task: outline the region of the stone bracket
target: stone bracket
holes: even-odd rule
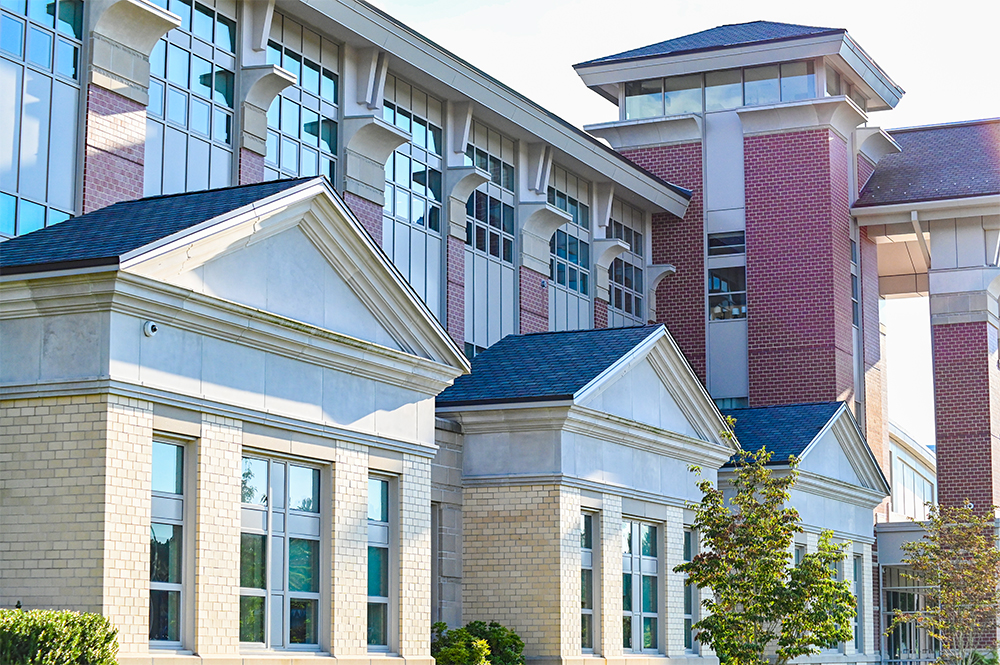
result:
[[[607,227],[611,216],[615,185],[613,181],[604,181],[594,183],[594,223],[597,228],[603,228]]]
[[[345,190],[380,206],[384,206],[385,174],[385,162],[396,148],[411,140],[412,136],[376,115],[346,116],[341,125],[341,133],[345,150]]]
[[[466,206],[469,198],[477,187],[491,180],[489,172],[473,166],[458,168],[451,168],[446,171],[447,177],[453,182],[448,197],[449,231],[450,235],[465,242],[466,238]]]
[[[610,122],[583,126],[585,131],[606,141],[616,150],[653,145],[662,145],[700,141],[702,137],[702,118],[700,114],[686,114],[675,116]]]
[[[676,267],[670,264],[649,264],[645,267],[647,312],[648,320],[656,321],[656,291],[659,284],[665,276],[676,274]]]
[[[242,127],[240,146],[261,155],[266,155],[267,123],[266,113],[272,102],[282,90],[296,82],[294,75],[276,65],[256,65],[243,67],[240,72]]]
[[[388,64],[388,53],[375,48],[367,48],[358,52],[357,59],[357,103],[373,110],[381,107],[383,102],[384,86],[387,74]]]
[[[609,269],[614,259],[631,248],[621,239],[607,238],[605,239],[591,240],[591,253],[593,258],[594,270],[595,297],[610,302],[609,293]]]
[[[867,115],[855,103],[845,96],[841,96],[762,106],[743,107],[736,110],[742,123],[744,136],[782,131],[801,130],[825,127],[831,128],[846,139],[858,126],[867,120]]]
[[[89,37],[90,59],[88,70],[89,82],[112,91],[145,106],[148,102],[149,70],[149,55],[158,40],[170,30],[181,25],[179,17],[151,3],[140,0],[93,0],[89,3],[91,23],[94,27]]]
[[[464,154],[468,143],[471,129],[472,119],[472,104],[467,101],[451,103],[452,139],[452,149],[455,154]]]
[[[552,147],[543,143],[533,143],[528,145],[528,188],[537,195],[547,196],[548,183],[552,164]]]
[[[557,229],[567,223],[573,221],[571,215],[545,202],[536,203],[521,203],[518,207],[519,217],[523,220],[521,232],[521,265],[543,275],[548,275],[550,271],[550,239]]]
[[[882,129],[877,127],[861,127],[856,130],[856,140],[859,150],[876,165],[885,155],[902,152],[901,148],[895,140]]]
[[[252,12],[251,50],[255,51],[262,51],[266,50],[268,40],[272,23],[275,0],[258,0],[258,2],[248,3],[244,11]]]

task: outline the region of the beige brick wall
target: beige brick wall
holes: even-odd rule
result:
[[[463,626],[462,603],[462,572],[463,540],[462,503],[463,499],[462,476],[462,436],[458,424],[449,421],[439,420],[436,432],[436,442],[439,449],[431,464],[431,498],[437,519],[436,532],[431,536],[436,544],[436,561],[432,562],[437,576],[432,581],[432,598],[431,615],[432,621],[444,621],[451,627]]]
[[[683,510],[678,507],[666,507],[666,517],[660,527],[661,535],[663,569],[661,573],[661,580],[664,591],[664,608],[665,644],[660,651],[670,656],[681,656],[685,653],[684,638],[684,604],[685,576],[681,573],[677,573],[672,570],[683,562],[684,527]]]
[[[117,627],[121,653],[145,652],[148,648],[149,630],[150,524],[152,438],[153,413],[151,403],[110,395],[107,406],[105,507],[104,562],[103,572],[104,590],[102,613]]]
[[[197,486],[195,498],[197,530],[195,540],[195,596],[194,649],[200,655],[232,653],[239,648],[239,595],[242,422],[204,414],[201,425],[201,437],[197,444]]]
[[[602,508],[600,516],[600,595],[599,600],[601,612],[600,620],[601,628],[600,636],[595,636],[595,652],[607,658],[621,657],[623,653],[623,642],[622,553],[622,501],[620,496],[605,494],[602,498]]]
[[[331,655],[340,657],[367,654],[367,504],[368,452],[365,446],[341,442],[338,446],[332,472],[332,503],[334,507],[331,534],[331,604],[332,638],[330,646]]]
[[[406,657],[429,657],[430,613],[430,568],[431,548],[430,491],[431,468],[429,459],[411,455],[403,455],[403,473],[399,480],[399,579],[398,590],[399,606],[398,637],[399,655]]]
[[[581,517],[581,498],[578,488],[562,487],[559,495],[561,567],[560,602],[559,613],[561,617],[561,656],[566,657],[581,655],[581,597],[582,591],[581,568],[582,564],[581,553],[582,522]]]

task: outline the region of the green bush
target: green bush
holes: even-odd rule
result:
[[[448,631],[446,623],[440,622],[434,624],[431,648],[432,655],[440,665],[525,665],[523,653],[524,643],[517,634],[496,622],[489,623],[474,621],[461,628]]]
[[[115,665],[118,646],[116,639],[117,631],[106,618],[100,615],[56,610],[0,610],[0,665]]]

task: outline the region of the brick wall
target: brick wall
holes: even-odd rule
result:
[[[436,512],[438,532],[433,535],[437,543],[437,559],[434,563],[438,576],[432,582],[435,586],[435,602],[431,607],[432,621],[444,621],[451,627],[464,626],[462,610],[462,525],[462,470],[463,464],[461,431],[456,422],[438,420],[434,439],[439,448],[431,466],[432,480],[431,492],[432,510]]]
[[[871,176],[874,173],[875,167],[874,163],[865,156],[859,153],[857,157],[857,173],[858,191],[860,192]]]
[[[677,267],[677,273],[662,280],[656,291],[656,306],[657,322],[665,323],[693,368],[704,383],[706,375],[706,336],[704,243],[702,147],[700,142],[623,151],[623,155],[667,181],[692,190],[694,194],[683,220],[668,213],[653,214],[651,236],[652,250],[651,259],[654,264],[669,263]]]
[[[260,183],[264,181],[264,156],[242,147],[239,152],[239,178],[238,182],[240,185]]]
[[[362,198],[350,192],[344,192],[343,198],[348,206],[361,222],[379,246],[382,246],[383,212],[383,208],[377,204]]]
[[[549,324],[547,283],[547,277],[524,266],[519,266],[519,306],[520,322],[519,333],[523,334],[549,331]]]
[[[1000,435],[996,410],[1000,407],[1000,382],[996,366],[997,350],[997,331],[987,321],[932,325],[932,347],[934,376],[938,495],[940,502],[946,505],[960,505],[969,499],[980,509],[1000,502]]]
[[[599,573],[595,579],[595,591],[599,592],[596,599],[600,604],[600,630],[595,630],[595,651],[599,653],[606,659],[621,657],[624,651],[621,635],[623,628],[622,620],[623,612],[622,579],[623,563],[621,538],[615,534],[621,534],[622,524],[622,500],[620,496],[605,493],[602,498],[599,528],[597,534],[600,550],[595,544],[594,557],[600,556]]]
[[[367,654],[367,516],[368,452],[366,447],[346,442],[339,442],[332,474],[332,504],[335,508],[331,532],[331,618],[332,626],[331,655],[338,657]]]
[[[848,203],[847,147],[845,141],[825,128],[800,132],[744,137],[748,305],[748,351],[751,407],[788,403],[853,399],[851,286],[850,277],[850,223]]]
[[[446,325],[448,332],[461,349],[465,341],[465,245],[463,240],[447,235],[447,286]]]
[[[608,309],[609,303],[603,299],[595,298],[594,305],[594,309],[593,326],[595,329],[608,327]]]
[[[890,475],[889,447],[886,392],[887,388],[886,363],[882,353],[883,336],[881,332],[879,317],[878,262],[876,243],[868,238],[867,229],[862,227],[860,231],[859,254],[859,272],[861,296],[864,368],[866,438],[872,451],[886,476]]]
[[[83,214],[99,209],[120,201],[142,198],[144,186],[144,149],[146,129],[146,110],[142,105],[96,85],[89,85],[87,90],[86,135],[86,143],[83,174]]]
[[[398,605],[399,655],[406,658],[419,657],[430,657],[429,637],[431,629],[430,613],[431,581],[431,572],[428,566],[431,558],[431,463],[427,458],[411,455],[403,455],[403,473],[399,480],[400,531],[399,538],[399,572]]]

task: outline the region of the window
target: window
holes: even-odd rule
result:
[[[664,83],[664,93],[665,115],[669,116],[696,113],[702,113],[702,78],[700,74],[665,78]]]
[[[0,238],[25,234],[66,220],[76,211],[78,121],[81,37],[83,29],[82,4],[79,0],[54,0],[46,1],[4,0],[0,5],[0,79],[3,83],[0,126],[4,128],[0,140]]]
[[[720,256],[745,254],[745,233],[742,231],[734,232],[709,234],[708,239],[708,256]]]
[[[844,580],[844,560],[838,560],[830,565],[830,572],[832,580],[840,581]],[[833,640],[825,646],[824,650],[828,653],[835,653],[841,651],[842,643],[835,640]]]
[[[901,454],[894,451],[891,482],[892,486],[892,511],[919,521],[927,518],[928,503],[935,503],[935,490],[934,483],[925,476]]]
[[[698,620],[700,606],[699,591],[698,587],[685,580],[684,601],[684,642],[686,651],[695,652],[697,648],[696,636],[697,632],[693,627]],[[689,529],[685,529],[684,534],[683,557],[685,562],[691,562],[697,552],[698,545],[696,535]]]
[[[622,526],[623,548],[623,646],[625,651],[638,652],[658,652],[659,612],[658,527],[650,524],[626,520]]]
[[[905,612],[919,612],[927,609],[926,587],[920,586],[917,580],[912,578],[908,569],[897,567],[885,567],[883,579],[882,626],[886,629],[891,623],[896,609]],[[895,626],[886,636],[884,658],[890,663],[923,661],[928,662],[936,660],[940,653],[940,643],[933,639],[926,629],[917,625],[915,621]]]
[[[590,298],[591,272],[590,260],[591,222],[589,206],[590,196],[590,183],[553,164],[547,192],[547,201],[551,205],[570,214],[571,220],[562,226],[550,239],[550,263],[549,318],[550,330],[572,330],[590,328],[593,305]]]
[[[841,77],[838,71],[827,65],[825,69],[826,75],[826,92],[827,96],[839,96],[843,94]]]
[[[623,202],[615,201],[612,207],[611,217],[606,228],[606,237],[620,239],[630,248],[614,260],[609,268],[609,327],[617,327],[631,325],[641,325],[645,322],[644,305],[644,276],[643,271],[644,237],[642,231],[645,227],[643,213]]]
[[[153,646],[180,646],[183,605],[183,573],[185,495],[184,488],[184,446],[154,440],[152,450],[152,484],[150,538],[150,606],[149,639]]]
[[[706,111],[730,110],[742,106],[743,101],[742,76],[741,69],[705,73],[705,105]]]
[[[272,648],[318,647],[318,630],[320,622],[320,469],[289,461],[244,456],[242,462],[242,522],[240,568],[240,641]]]
[[[595,515],[590,513],[582,513],[581,518],[581,646],[584,651],[592,651],[594,647],[594,607],[595,603],[594,592],[594,571],[593,548]]]
[[[268,111],[268,125],[265,178],[325,176],[336,184],[336,164],[338,151],[339,47],[287,17],[275,12],[266,53],[267,63],[281,66],[296,76],[296,83],[286,88],[273,101]]]
[[[624,119],[628,120],[663,116],[663,84],[661,79],[655,80],[629,82],[625,84],[625,98]]]
[[[853,620],[854,647],[856,652],[860,653],[863,649],[863,620],[864,612],[863,599],[864,595],[863,574],[863,557],[858,555],[853,556],[852,583],[852,592],[856,599],[856,614]]]
[[[390,606],[390,542],[391,530],[390,525],[389,480],[371,476],[368,485],[368,593],[367,618],[367,642],[370,650],[387,651],[389,644]]]
[[[717,268],[709,268],[709,313],[711,321],[745,318],[747,314],[746,299],[746,287],[745,266]]]
[[[805,557],[806,551],[806,547],[802,545],[795,545],[794,550],[794,563],[796,567],[801,564]]]
[[[144,191],[147,196],[227,186],[232,185],[235,93],[235,21],[216,10],[210,0],[205,4],[188,0],[158,0],[157,4],[181,17],[182,25],[172,30],[155,45],[150,56],[150,79],[145,152]]]

